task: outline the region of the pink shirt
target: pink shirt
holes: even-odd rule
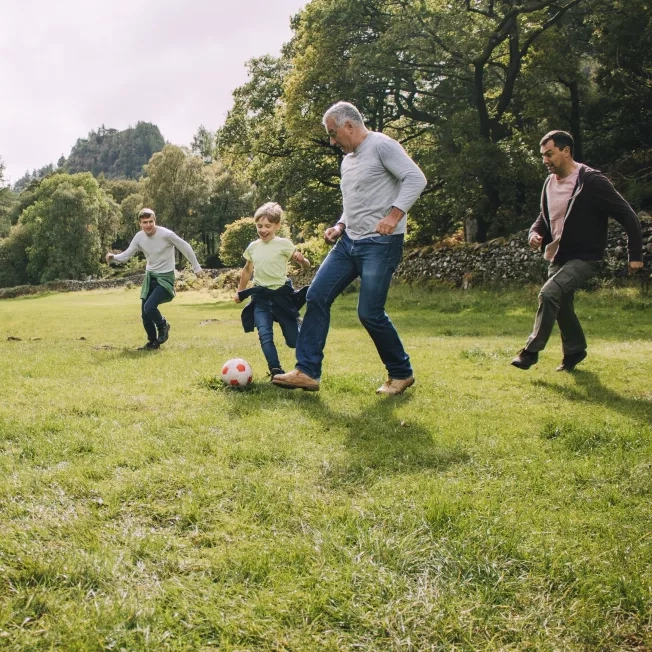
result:
[[[575,168],[566,178],[561,178],[553,174],[547,187],[546,192],[548,210],[550,221],[551,233],[553,241],[547,246],[544,255],[547,260],[552,261],[558,249],[568,205],[576,185],[579,173],[582,165],[577,163]]]

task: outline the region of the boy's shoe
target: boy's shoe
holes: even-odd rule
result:
[[[154,350],[159,349],[159,342],[155,340],[156,341],[150,341],[148,342],[144,345],[138,348],[137,350],[141,351],[148,350]]]
[[[320,381],[312,378],[306,374],[297,369],[295,369],[285,374],[279,374],[273,377],[271,382],[277,386],[289,389],[301,388],[305,391],[319,391]]]
[[[530,367],[538,362],[538,352],[530,352],[523,348],[518,354],[511,362],[512,365],[518,368],[525,370],[529,369]]]
[[[164,320],[163,324],[159,327],[157,327],[158,333],[157,341],[159,345],[164,343],[168,340],[170,327],[170,323]]]
[[[401,379],[396,379],[388,378],[386,382],[376,390],[376,394],[397,395],[402,394],[405,390],[414,384],[415,380],[414,376],[410,376],[409,378]]]
[[[566,371],[570,372],[574,370],[577,364],[578,364],[585,359],[587,355],[587,351],[581,351],[581,352],[573,354],[564,355],[561,364],[555,370],[561,372]]]
[[[269,374],[272,380],[276,375],[281,375],[287,373],[281,368],[279,367],[269,368]]]

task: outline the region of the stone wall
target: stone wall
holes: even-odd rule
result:
[[[546,278],[547,263],[539,251],[532,251],[527,244],[527,229],[506,239],[501,238],[482,244],[460,244],[446,247],[434,246],[406,250],[403,260],[396,273],[395,277],[411,283],[429,280],[444,282],[460,287],[490,283],[514,281],[523,282],[540,282]],[[625,275],[627,264],[627,239],[624,230],[618,223],[611,221],[603,273],[605,277]],[[644,250],[645,274],[649,275],[652,264],[652,218],[644,213],[641,217]]]
[[[438,281],[465,288],[476,285],[514,281],[539,283],[546,278],[547,263],[540,252],[529,250],[526,230],[505,239],[501,238],[483,244],[458,244],[450,246],[437,245],[415,249],[406,249],[403,260],[394,277],[410,283],[428,281]],[[0,289],[0,299],[53,291],[73,291],[141,285],[144,277],[143,272],[119,279],[102,279],[86,281],[63,280],[32,286],[22,286]],[[241,268],[233,269],[205,270],[204,278],[197,278],[190,272],[178,273],[177,291],[201,289],[213,289],[236,290]],[[612,221],[610,224],[603,276],[609,278],[626,275],[627,259],[627,241],[625,233],[620,225]],[[646,278],[652,278],[652,218],[647,214],[641,214]],[[310,283],[315,270],[295,270],[290,274],[296,287]]]

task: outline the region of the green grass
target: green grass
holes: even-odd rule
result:
[[[0,301],[0,649],[15,650],[607,650],[652,649],[652,482],[652,302],[627,289],[581,293],[576,302],[590,343],[589,356],[574,375],[553,372],[561,357],[557,332],[537,365],[526,373],[508,365],[531,329],[537,290],[463,291],[394,288],[388,308],[412,357],[418,385],[395,400],[374,395],[385,376],[372,344],[357,320],[354,295],[345,295],[335,304],[320,393],[281,390],[268,383],[256,335],[241,332],[238,306],[200,293],[183,293],[163,310],[172,325],[170,341],[158,352],[134,352],[143,341],[137,290],[61,294]],[[232,391],[214,380],[224,360],[244,356],[254,367],[255,382],[248,391]],[[291,368],[292,352],[279,346],[282,363]]]

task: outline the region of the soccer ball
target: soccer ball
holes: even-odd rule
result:
[[[222,380],[225,384],[236,387],[244,387],[251,383],[253,378],[251,366],[244,360],[239,358],[231,359],[224,363],[221,373]]]

